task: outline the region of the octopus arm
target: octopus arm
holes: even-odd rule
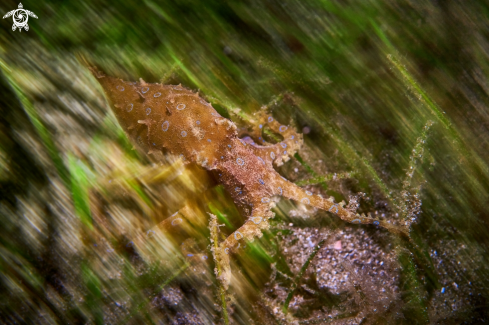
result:
[[[303,136],[290,126],[281,124],[271,116],[266,114],[264,111],[261,111],[256,114],[254,126],[250,135],[259,143],[255,143],[251,138],[248,138],[244,141],[248,142],[255,155],[261,158],[265,161],[269,161],[279,166],[285,162],[299,150],[303,143]],[[275,144],[271,144],[265,141],[263,137],[263,131],[266,125],[270,128],[270,130],[284,138],[281,142]]]
[[[391,232],[409,237],[409,227],[401,224],[395,224],[385,220],[382,220],[370,217],[363,214],[361,215],[344,208],[345,202],[335,203],[333,197],[326,199],[321,196],[301,188],[281,177],[278,173],[274,172],[275,176],[273,182],[277,189],[278,195],[308,205],[330,212],[336,215],[346,222],[357,224],[373,224],[385,228]]]

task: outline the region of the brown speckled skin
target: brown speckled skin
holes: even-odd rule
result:
[[[255,136],[261,136],[261,126],[267,124],[272,130],[284,136],[283,142],[267,146],[259,146],[249,139],[245,141],[238,138],[237,129],[233,122],[219,115],[216,110],[196,93],[179,86],[146,83],[141,80],[137,82],[128,82],[107,76],[91,68],[93,73],[103,88],[110,104],[127,135],[148,152],[155,150],[165,151],[183,158],[185,162],[196,163],[205,169],[214,171],[220,175],[219,179],[239,206],[251,207],[244,225],[226,239],[220,246],[220,252],[215,252],[223,264],[229,265],[228,254],[240,247],[244,240],[252,240],[256,236],[261,236],[261,231],[268,228],[268,219],[273,216],[271,212],[272,205],[271,196],[282,196],[332,212],[345,221],[356,223],[374,223],[397,233],[407,233],[407,229],[382,220],[376,220],[365,216],[361,216],[343,208],[344,203],[335,204],[332,198],[324,199],[300,188],[281,177],[272,167],[272,163],[279,165],[298,150],[302,142],[302,135],[297,133],[289,127],[281,125],[270,116],[259,114],[257,124],[261,124],[259,128],[255,128]],[[228,283],[230,278],[229,267],[225,265],[223,279]]]

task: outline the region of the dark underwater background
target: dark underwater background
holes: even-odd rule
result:
[[[489,202],[489,5],[488,1],[332,0],[294,1],[98,1],[26,1],[21,4],[39,18],[28,17],[29,31],[12,31],[12,17],[0,20],[0,320],[1,324],[483,324],[489,320],[488,284]],[[205,173],[170,157],[158,162],[132,146],[109,109],[101,89],[83,62],[90,62],[111,75],[130,80],[179,84],[197,91],[223,115],[241,124],[263,105],[270,104],[273,117],[305,133],[303,150],[276,170],[292,182],[340,201],[358,200],[359,212],[412,225],[409,240],[372,225],[349,225],[333,215],[284,200],[277,204],[270,230],[232,258],[232,286],[225,292],[214,274],[208,212],[218,216],[220,241],[244,222],[228,193]],[[191,228],[181,232],[147,235],[159,222],[185,206],[196,214]],[[0,3],[0,15],[18,8],[18,2],[5,0]],[[188,259],[188,255],[209,256],[207,260]],[[271,142],[279,140],[271,131],[266,135]]]

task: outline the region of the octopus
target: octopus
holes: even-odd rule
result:
[[[303,143],[303,136],[291,127],[280,123],[264,111],[258,114],[249,136],[240,138],[237,126],[230,120],[221,116],[212,106],[197,93],[178,85],[169,85],[154,83],[147,83],[141,79],[137,82],[130,82],[105,75],[96,68],[90,67],[91,71],[104,90],[106,97],[120,124],[130,139],[148,153],[159,151],[181,157],[186,164],[195,164],[208,171],[218,175],[218,181],[229,193],[237,206],[247,206],[245,218],[245,223],[219,244],[215,255],[224,270],[223,281],[229,283],[230,276],[229,255],[235,253],[242,244],[262,235],[262,231],[269,229],[269,221],[274,215],[271,210],[274,205],[273,197],[283,197],[330,212],[347,222],[355,224],[371,224],[382,227],[394,233],[408,234],[406,227],[368,216],[356,214],[353,210],[344,207],[345,202],[336,203],[332,197],[327,199],[301,188],[284,178],[273,168],[273,164],[280,166],[298,151]],[[283,137],[283,141],[273,144],[263,141],[263,130],[265,126]],[[172,226],[177,226],[182,220],[173,216],[168,219]],[[263,145],[256,144],[252,138],[259,140]]]

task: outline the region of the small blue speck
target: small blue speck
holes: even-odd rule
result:
[[[259,179],[259,183],[262,185],[264,185],[265,184],[263,180],[261,179]]]

